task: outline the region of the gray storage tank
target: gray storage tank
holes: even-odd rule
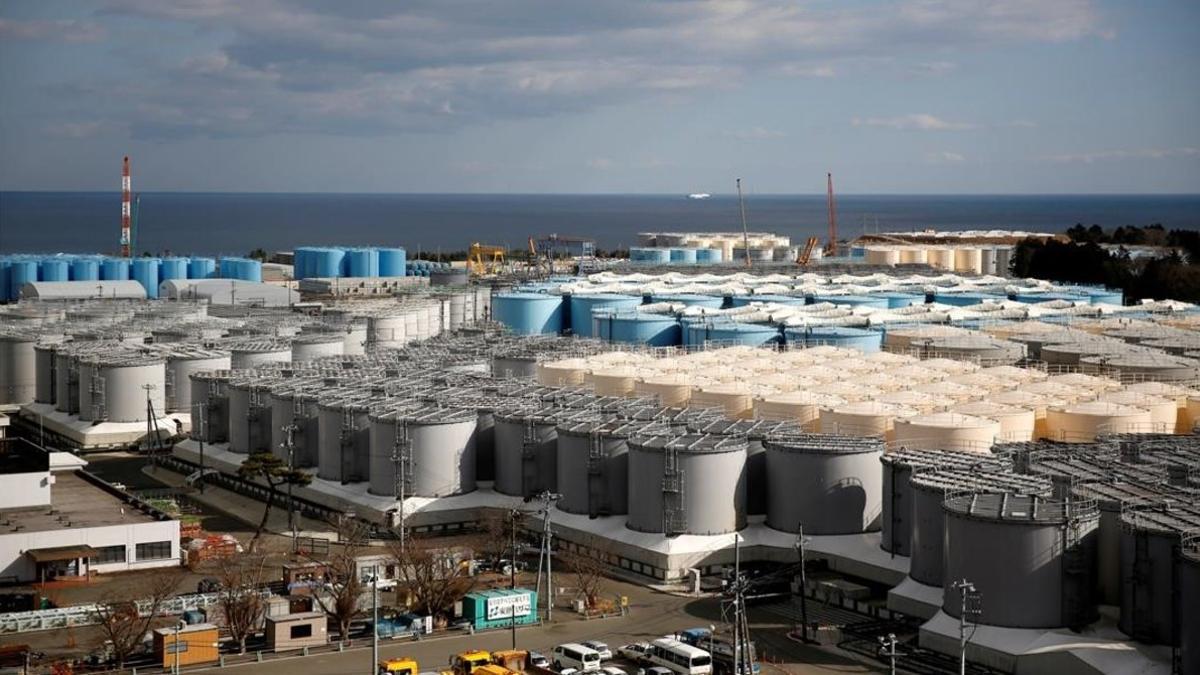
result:
[[[1095,620],[1097,615],[1094,593],[1095,538],[1099,517],[1095,503],[1050,501],[1037,497],[1004,494],[960,494],[945,501],[945,579],[970,581],[982,597],[977,623],[1012,628],[1079,628]],[[942,610],[955,619],[960,616],[961,591],[948,582],[944,585]]]
[[[913,500],[910,479],[915,471],[939,469],[960,469],[996,472],[1011,470],[1012,464],[1007,458],[983,455],[979,453],[941,450],[901,450],[885,453],[880,459],[882,466],[882,515],[881,548],[895,555],[908,556],[912,553],[910,548],[913,512]]]
[[[626,525],[633,530],[652,533],[710,535],[731,533],[745,527],[745,481],[746,439],[741,437],[689,433],[681,436],[639,436],[628,440],[629,513]]]
[[[1183,597],[1176,582],[1181,571],[1180,551],[1184,535],[1200,530],[1200,508],[1163,501],[1155,504],[1127,507],[1121,516],[1123,528],[1121,540],[1120,575],[1124,582],[1121,587],[1121,608],[1118,626],[1122,632],[1140,642],[1179,646],[1179,627],[1181,603],[1196,603],[1196,597]]]
[[[287,427],[292,425],[292,461],[297,469],[318,466],[319,430],[318,401],[326,386],[333,386],[317,377],[283,381],[272,388],[269,397],[271,412],[271,451],[281,459],[288,461],[286,444]]]
[[[1053,488],[1047,479],[999,471],[993,472],[959,468],[915,471],[910,478],[910,489],[912,497],[912,524],[910,534],[910,576],[920,583],[931,586],[942,586],[944,581],[944,555],[945,519],[943,505],[946,499],[953,494],[973,493],[978,494],[1003,494],[1049,498]]]
[[[118,353],[110,355],[96,355],[90,366],[95,369],[93,383],[104,383],[93,388],[91,403],[95,420],[104,420],[112,422],[145,422],[148,418],[147,402],[151,403],[156,417],[165,414],[165,361],[162,357],[143,354]]]
[[[291,358],[291,349],[290,342],[285,340],[273,340],[259,339],[235,342],[225,346],[231,353],[231,364],[234,369],[251,369],[273,363],[288,362]]]
[[[493,356],[491,370],[494,377],[503,379],[518,378],[532,378],[536,376],[537,368],[537,358],[533,355],[518,353],[498,354]]]
[[[344,484],[365,481],[369,473],[370,433],[369,414],[370,396],[359,392],[337,392],[324,397],[318,402],[319,428],[318,469],[317,476],[322,479],[338,481]]]
[[[653,423],[619,419],[603,420],[593,418],[559,423],[557,434],[557,482],[562,498],[557,504],[558,508],[569,513],[593,516],[624,515],[628,512],[628,439],[643,432]]]
[[[1124,527],[1121,516],[1125,509],[1134,506],[1147,504],[1165,498],[1165,494],[1153,486],[1124,481],[1118,477],[1106,482],[1092,482],[1075,485],[1071,490],[1072,499],[1096,501],[1100,515],[1097,537],[1097,567],[1098,601],[1103,604],[1116,606],[1120,604],[1121,588],[1123,581],[1120,569],[1120,554],[1121,540]]]
[[[35,358],[35,402],[45,404],[54,404],[56,382],[55,378],[56,352],[62,343],[62,339],[54,340],[47,340],[43,338],[34,346]]]
[[[231,366],[231,357],[229,352],[182,345],[167,353],[165,379],[167,411],[197,414],[197,410],[193,408],[191,378],[193,373],[215,370],[228,370]]]
[[[271,451],[272,431],[272,420],[269,396],[269,387],[276,381],[274,377],[254,375],[231,382],[228,387],[229,415],[229,451],[242,454]]]
[[[1183,673],[1200,673],[1200,602],[1193,601],[1181,603],[1180,611],[1180,660]],[[1181,543],[1179,580],[1181,597],[1193,599],[1200,598],[1200,531],[1186,534]]]
[[[297,363],[309,362],[323,357],[342,356],[345,352],[345,340],[343,336],[338,334],[310,334],[296,337],[292,340],[290,361]]]
[[[705,415],[699,415],[689,421],[689,428],[700,433],[731,435],[745,437],[747,441],[747,515],[766,515],[768,506],[768,485],[766,451],[763,442],[766,437],[773,434],[797,434],[802,432],[799,425],[789,421],[767,420],[736,420],[714,419]]]
[[[38,340],[37,333],[20,331],[11,331],[0,334],[0,405],[21,405],[34,402],[37,388],[35,346]]]
[[[233,371],[225,370],[195,373],[191,376],[193,401],[203,406],[203,424],[193,424],[192,437],[207,443],[220,443],[227,442],[229,435],[229,417],[228,382],[238,374]]]
[[[765,438],[768,496],[767,525],[782,532],[797,533],[802,523],[805,534],[823,535],[860,533],[880,529],[882,503],[882,480],[878,462],[885,449],[883,439],[822,434],[784,433]]]
[[[426,405],[415,409],[392,410],[371,416],[370,448],[370,493],[396,497],[397,477],[402,482],[406,496],[427,497],[445,497],[468,493],[476,489],[476,465],[475,442],[476,414],[473,410]]]
[[[557,491],[557,423],[562,411],[554,406],[533,406],[526,404],[502,411],[497,411],[494,416],[495,460],[495,491],[514,496],[529,496],[545,490]]]

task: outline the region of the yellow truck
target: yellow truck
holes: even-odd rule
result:
[[[522,673],[525,672],[528,664],[528,650],[503,650],[492,652],[492,663],[510,672]],[[498,673],[491,673],[491,675],[501,675]]]
[[[407,657],[401,657],[383,661],[378,664],[378,675],[419,675],[419,670],[417,660]]]
[[[488,651],[469,650],[456,654],[450,658],[450,672],[454,675],[474,675],[476,671],[480,668],[491,664],[491,655]]]

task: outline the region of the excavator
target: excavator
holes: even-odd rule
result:
[[[473,242],[470,247],[468,257],[468,268],[473,275],[479,276],[499,273],[505,262],[506,249],[502,246],[489,245]]]
[[[816,237],[809,237],[804,247],[798,255],[795,263],[800,266],[806,266],[810,263],[813,251],[815,250],[819,243],[819,239]]]

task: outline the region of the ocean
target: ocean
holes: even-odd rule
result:
[[[632,245],[639,231],[741,231],[736,195],[716,195],[706,200],[689,200],[683,195],[593,195],[150,193],[142,193],[140,221],[136,237],[136,252],[243,255],[253,249],[286,250],[302,245],[399,245],[414,251],[463,251],[473,242],[523,247],[528,237],[551,234],[593,237],[603,250]],[[1076,223],[1109,227],[1158,223],[1169,228],[1200,229],[1200,195],[845,195],[837,199],[840,235],[848,239],[864,232],[924,229],[1020,229],[1058,232]],[[120,198],[117,192],[0,192],[0,252],[113,252],[118,247]],[[745,198],[749,228],[790,235],[797,243],[813,235],[824,238],[827,228],[825,195],[752,195]]]

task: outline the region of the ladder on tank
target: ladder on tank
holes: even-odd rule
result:
[[[590,516],[608,515],[611,510],[606,498],[605,491],[606,484],[605,475],[605,464],[609,457],[605,450],[602,436],[594,430],[589,435],[589,452],[587,460],[588,490],[588,508]]]
[[[264,417],[264,406],[265,402],[262,389],[252,386],[248,392],[248,402],[246,418],[247,447],[249,452],[253,453],[261,450],[264,445],[269,446],[269,442],[264,443],[262,437],[262,427],[261,422]]]
[[[522,446],[522,492],[526,495],[531,495],[541,490],[544,486],[540,485],[538,459],[539,439],[536,422],[533,417],[525,418]]]
[[[1080,534],[1081,523],[1078,518],[1068,517],[1063,527],[1062,578],[1062,622],[1070,628],[1079,628],[1092,620],[1086,615],[1087,608],[1091,605],[1092,588],[1095,581],[1091,573],[1090,559],[1084,548],[1084,542]]]
[[[664,535],[671,536],[684,533],[687,528],[687,517],[684,505],[684,471],[680,465],[677,450],[667,447],[664,451],[664,475],[662,483],[663,518]]]
[[[340,481],[343,485],[351,482],[350,470],[347,465],[347,459],[354,460],[354,438],[355,424],[353,410],[348,406],[342,409],[341,427],[339,431],[339,462],[341,470]],[[349,447],[350,453],[346,452]]]
[[[1152,562],[1149,547],[1149,534],[1147,529],[1133,526],[1131,534],[1134,540],[1134,552],[1130,578],[1124,581],[1131,585],[1130,590],[1132,604],[1131,635],[1137,641],[1152,642],[1154,631],[1152,590],[1153,576]],[[1131,526],[1126,522],[1126,528]]]
[[[89,384],[89,393],[91,397],[91,413],[93,422],[100,422],[105,420],[107,415],[106,404],[106,380],[97,372],[91,376]]]
[[[391,458],[394,473],[393,480],[394,497],[402,503],[411,493],[413,482],[413,471],[412,442],[407,421],[398,418],[395,424],[395,432]]]
[[[164,404],[167,411],[176,410],[176,404],[175,371],[169,367],[165,369],[164,378]]]

